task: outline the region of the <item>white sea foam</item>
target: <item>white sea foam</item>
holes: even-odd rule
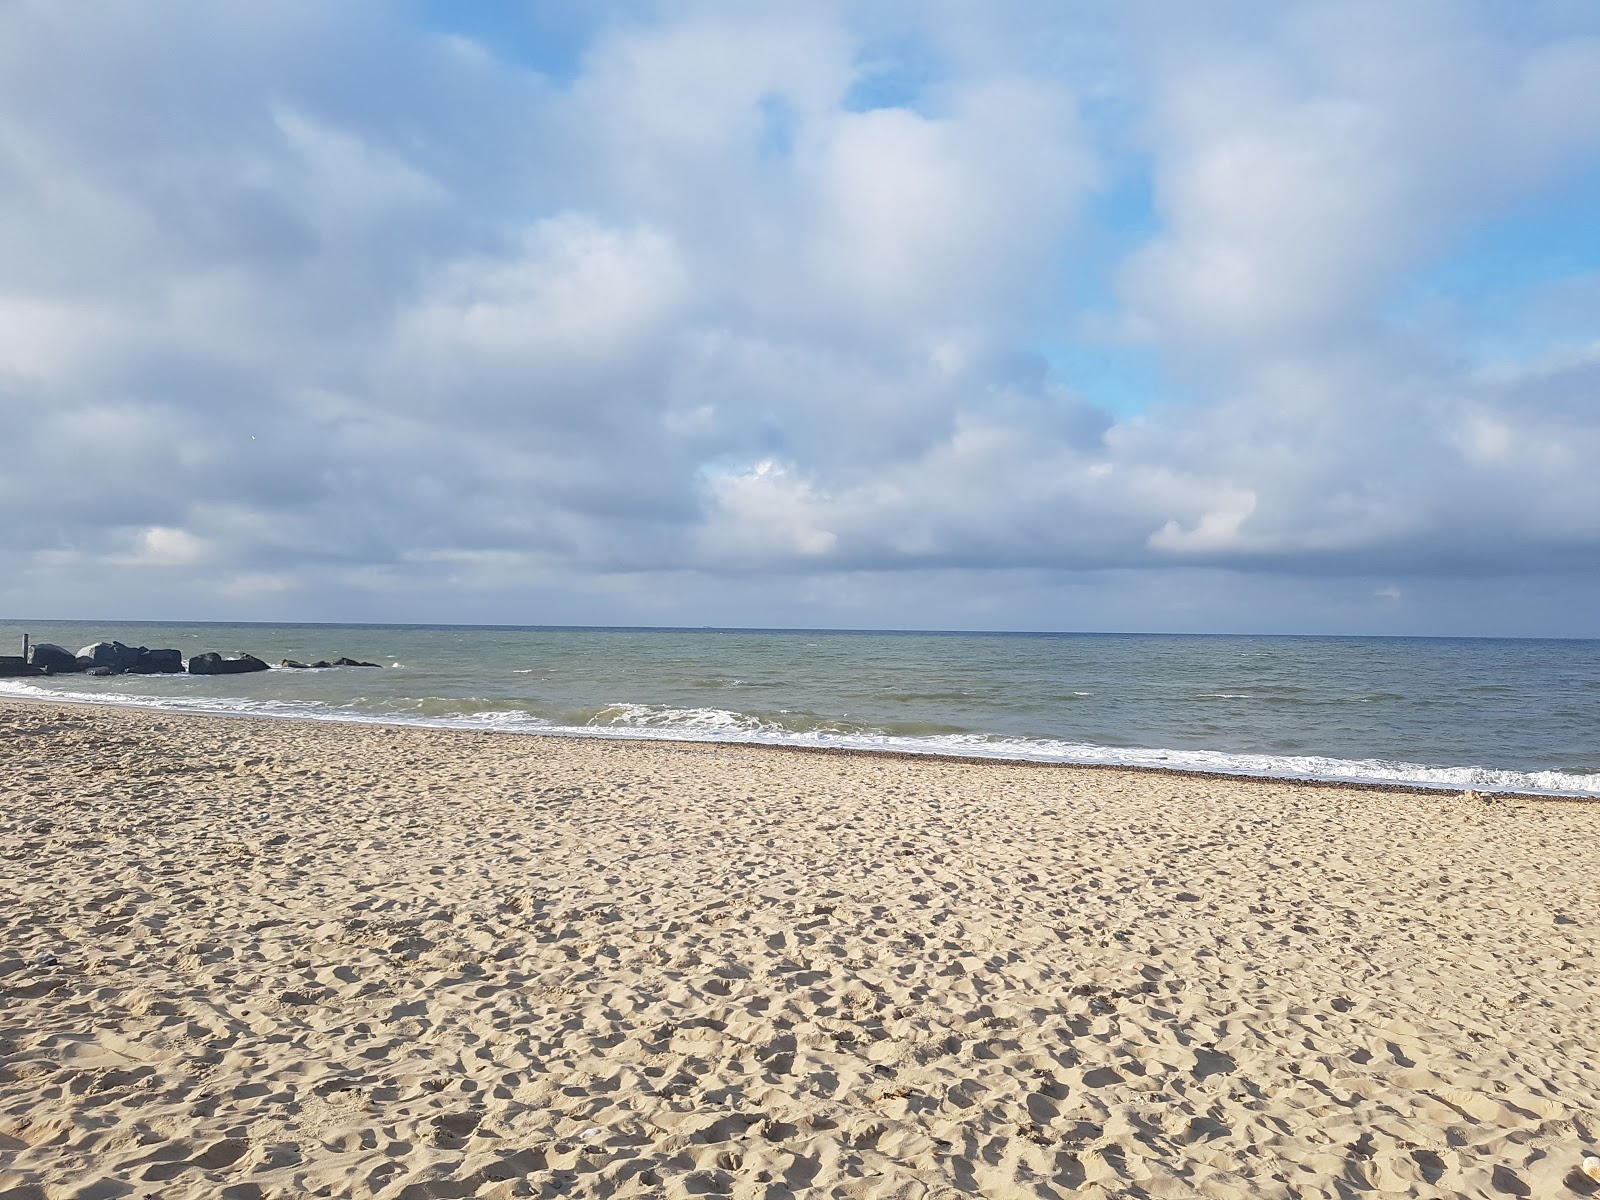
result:
[[[620,702],[606,706],[582,725],[564,725],[521,710],[493,710],[446,716],[336,706],[313,700],[283,700],[204,696],[158,696],[53,688],[34,680],[0,680],[0,695],[196,713],[367,724],[391,724],[597,738],[639,738],[680,741],[718,741],[989,758],[1002,760],[1120,766],[1273,778],[1421,786],[1443,790],[1514,791],[1557,795],[1600,796],[1600,773],[1523,772],[1472,765],[1445,766],[1396,761],[1198,750],[1106,746],[1061,740],[964,733],[914,736],[827,727],[799,730],[750,714],[709,707],[688,708]]]

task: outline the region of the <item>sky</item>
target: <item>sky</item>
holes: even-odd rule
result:
[[[1600,636],[1600,7],[1587,0],[1260,0],[724,2],[192,0],[0,0],[0,615],[40,618]]]

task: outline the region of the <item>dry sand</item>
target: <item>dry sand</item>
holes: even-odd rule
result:
[[[1448,798],[1118,771],[893,760],[714,746],[603,742],[212,718],[9,702],[0,705],[0,1195],[59,1196],[983,1195],[1318,1196],[1362,1194],[1567,1196],[1599,1192],[1577,1170],[1600,1136],[1600,805]]]

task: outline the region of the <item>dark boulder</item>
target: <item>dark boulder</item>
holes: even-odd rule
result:
[[[40,643],[31,647],[29,662],[43,671],[55,674],[74,673],[82,670],[75,656],[63,647],[50,643]]]
[[[325,669],[334,665],[325,660],[318,660],[309,665],[313,668]]]
[[[332,666],[339,667],[378,667],[379,664],[354,660],[346,657],[341,657],[333,661]]]
[[[111,667],[101,666],[93,666],[85,669],[84,673],[89,676],[94,677],[108,677],[120,673]]]
[[[115,641],[95,643],[80,649],[76,657],[78,664],[84,668],[107,667],[114,673],[128,670],[137,664],[144,647],[134,648]]]
[[[131,673],[151,674],[162,673],[181,673],[184,669],[181,651],[174,649],[157,649],[153,650],[141,648],[140,654],[136,664],[126,669]]]
[[[291,659],[285,659],[281,661],[280,666],[284,668],[299,669],[309,669],[307,664]]]
[[[246,673],[270,670],[269,664],[245,652],[232,657],[225,657],[215,652],[193,655],[188,662],[188,670],[191,675],[220,675]]]
[[[19,656],[0,656],[0,677],[12,677],[35,676],[43,673],[42,669],[27,662],[23,657]]]

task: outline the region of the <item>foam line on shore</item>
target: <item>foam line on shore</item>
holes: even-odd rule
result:
[[[0,696],[199,715],[422,728],[604,740],[656,741],[753,746],[835,754],[869,754],[927,760],[1131,770],[1200,778],[1272,780],[1317,785],[1356,787],[1422,794],[1474,791],[1542,799],[1600,800],[1600,775],[1574,775],[1551,771],[1528,773],[1473,766],[1446,766],[1309,756],[1240,755],[1216,751],[1123,747],[962,734],[916,738],[882,734],[777,733],[733,725],[560,725],[517,710],[487,711],[453,717],[361,712],[332,708],[315,701],[256,700],[222,697],[155,697],[86,692],[56,692],[29,681],[0,681]],[[618,704],[613,709],[640,707]]]

